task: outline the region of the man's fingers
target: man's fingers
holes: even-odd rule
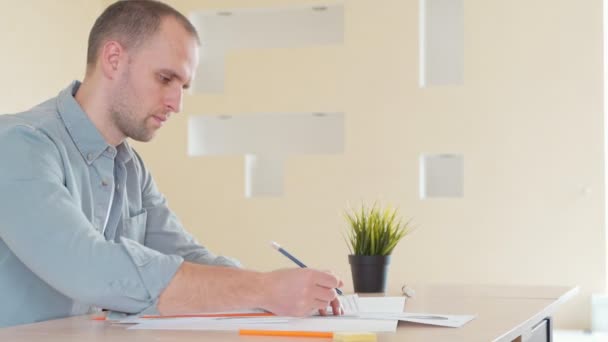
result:
[[[337,294],[333,288],[329,288],[321,287],[317,286],[314,290],[313,295],[315,299],[324,301],[327,303],[336,299],[337,295]]]
[[[328,315],[331,306],[332,314],[337,315],[341,314],[342,312],[335,288],[343,285],[342,281],[331,273],[307,268],[305,269],[285,269],[268,272],[269,282],[273,287],[272,291],[268,291],[271,302],[263,308],[280,315],[295,316],[304,316],[313,314],[317,312],[322,315]]]
[[[319,272],[315,280],[316,285],[323,287],[330,288],[334,288],[342,286],[342,281],[332,274],[328,272]]]
[[[330,304],[332,308],[332,311],[334,316],[343,315],[344,313],[344,311],[339,299],[334,299]]]
[[[329,301],[327,301],[315,299],[314,304],[315,305],[316,305],[315,309],[323,310],[327,311],[327,308],[329,304]]]

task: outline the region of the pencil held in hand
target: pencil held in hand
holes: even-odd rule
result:
[[[307,268],[307,266],[302,262],[294,256],[281,247],[277,242],[271,241],[271,246],[279,252],[291,260],[300,267],[303,268]],[[343,294],[341,290],[337,288],[335,289],[339,296]]]

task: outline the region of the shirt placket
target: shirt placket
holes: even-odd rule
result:
[[[126,199],[126,170],[124,164],[120,160],[115,163],[114,173],[115,177],[114,191],[114,198],[112,202],[105,233],[106,240],[110,241],[111,240],[118,241],[119,237],[116,236],[117,227],[122,214]]]
[[[107,223],[114,195],[115,180],[114,177],[114,158],[116,153],[112,151],[105,151],[102,155],[94,161],[92,166],[97,169],[98,178],[91,180],[98,184],[92,184],[93,193],[93,199],[95,206],[93,218],[93,224],[98,231],[103,235],[107,225]],[[91,173],[92,175],[96,173]]]

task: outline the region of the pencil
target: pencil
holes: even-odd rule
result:
[[[271,246],[279,252],[291,260],[296,264],[302,268],[307,268],[307,266],[302,262],[294,256],[281,247],[277,242],[271,241]],[[343,293],[340,289],[336,288],[335,291],[336,291],[338,295],[343,295]]]
[[[329,338],[333,338],[334,333],[330,332],[326,332],[304,331],[288,331],[266,330],[239,330],[239,335],[264,336],[279,336],[302,337],[306,337]]]

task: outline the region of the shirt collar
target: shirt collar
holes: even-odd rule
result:
[[[116,149],[117,149],[117,159],[122,162],[126,163],[132,159],[134,155],[134,153],[132,149],[126,140],[125,141],[118,145]]]
[[[115,148],[107,143],[99,131],[75,99],[74,96],[82,83],[78,81],[73,81],[68,87],[60,92],[57,98],[57,105],[58,111],[70,136],[83,157],[89,165],[102,155],[105,151],[112,158],[117,156],[119,161],[126,162],[133,158],[133,152],[126,142],[122,143]]]

